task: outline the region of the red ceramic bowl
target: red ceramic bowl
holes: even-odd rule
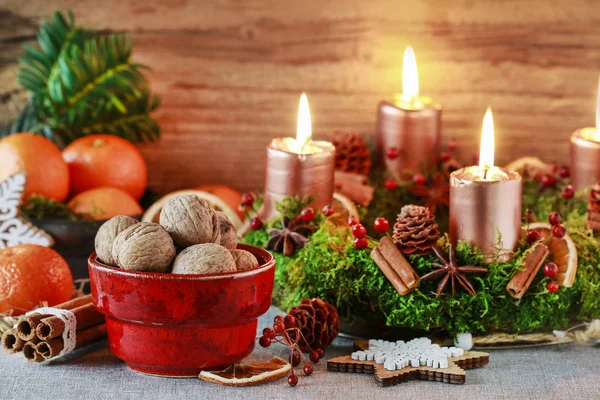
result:
[[[150,374],[181,377],[197,376],[201,370],[218,370],[240,361],[251,353],[254,347],[257,327],[257,319],[270,308],[275,268],[275,259],[268,251],[252,246],[238,244],[238,248],[252,252],[259,261],[259,267],[248,271],[208,275],[183,275],[127,271],[102,264],[97,259],[95,253],[90,256],[88,262],[92,295],[95,307],[106,317],[109,343],[112,352],[134,370]]]

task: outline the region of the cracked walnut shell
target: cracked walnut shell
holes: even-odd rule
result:
[[[105,264],[113,266],[117,264],[116,263],[112,255],[112,249],[115,238],[122,232],[131,226],[140,222],[131,217],[127,216],[116,216],[105,222],[99,229],[95,238],[95,249],[98,259]]]
[[[176,253],[175,247],[172,238],[164,228],[156,223],[142,222],[131,226],[119,234],[114,241],[112,249],[112,255],[116,265],[126,270],[156,272],[167,272]]]
[[[179,253],[174,262],[172,274],[213,274],[236,271],[236,264],[232,255],[229,250],[222,246],[214,243],[208,243],[204,244],[200,244],[188,247]]]
[[[206,201],[193,194],[185,194],[169,199],[164,205],[160,214],[160,223],[171,236],[176,243],[183,247],[206,243],[220,243],[221,235],[221,231],[219,227],[219,219],[216,213],[210,204]]]

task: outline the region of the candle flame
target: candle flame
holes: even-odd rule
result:
[[[482,169],[487,170],[494,166],[494,125],[492,112],[490,107],[488,107],[483,120],[482,133],[480,147],[479,167],[484,168]]]
[[[419,97],[419,88],[417,64],[415,54],[412,47],[408,46],[405,50],[403,60],[402,80],[403,90],[402,97],[407,101],[412,101]]]
[[[296,144],[298,153],[302,153],[305,146],[311,141],[312,135],[312,127],[309,106],[306,94],[302,93],[300,97],[299,106],[297,127]]]

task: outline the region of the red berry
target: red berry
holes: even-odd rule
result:
[[[315,216],[315,211],[312,207],[308,207],[304,209],[303,209],[300,214],[301,218],[304,222],[310,222],[314,220]]]
[[[318,363],[320,358],[319,357],[318,353],[316,351],[312,351],[309,356],[310,360],[314,363]]]
[[[530,245],[542,239],[542,236],[540,232],[535,230],[529,230],[527,236],[527,241]]]
[[[288,378],[288,382],[289,386],[294,387],[298,384],[298,377],[295,375],[290,375]]]
[[[320,348],[314,351],[319,355],[320,360],[321,359],[324,357],[325,351],[323,349]]]
[[[552,231],[552,235],[559,239],[564,237],[567,231],[563,224],[562,225],[558,224],[558,225],[553,226]]]
[[[379,233],[386,233],[389,229],[390,226],[388,220],[382,217],[379,217],[375,219],[374,224],[374,229]]]
[[[263,336],[267,338],[271,339],[275,338],[276,334],[274,330],[271,328],[268,327],[263,329]]]
[[[387,178],[384,184],[386,189],[390,191],[391,191],[395,190],[398,186],[398,182],[395,179],[391,178]]]
[[[353,226],[359,223],[359,222],[356,217],[351,215],[348,219],[348,224],[349,226]]]
[[[254,203],[255,199],[253,194],[248,192],[242,195],[242,199],[241,204],[244,206],[252,206]]]
[[[395,159],[399,156],[400,152],[398,148],[394,147],[393,147],[386,149],[386,156],[390,159]]]
[[[279,315],[278,315],[274,317],[274,323],[284,323],[284,319],[283,316]]]
[[[448,142],[447,147],[448,151],[452,152],[456,150],[458,147],[458,142],[455,140],[453,139]]]
[[[269,347],[271,344],[271,339],[267,337],[263,336],[259,339],[259,345],[265,348]]]
[[[554,293],[558,291],[559,290],[559,286],[557,282],[556,281],[552,281],[548,283],[547,288],[549,292]]]
[[[550,224],[554,226],[555,225],[560,224],[562,219],[560,214],[556,211],[552,211],[554,212],[551,212],[548,218]]]
[[[291,354],[290,359],[290,363],[294,366],[296,366],[300,364],[301,360],[301,358],[299,354],[295,352]]]
[[[554,174],[558,173],[559,169],[559,167],[556,161],[554,161],[551,163],[552,167],[552,171]]]
[[[352,233],[355,238],[364,238],[366,235],[367,234],[366,229],[362,224],[356,224],[352,226]]]
[[[333,206],[331,205],[327,205],[322,208],[322,212],[324,216],[328,217],[334,214],[335,210]]]
[[[452,158],[452,154],[451,153],[447,151],[448,152],[443,152],[440,154],[440,158],[443,162],[447,162],[448,161]]]
[[[570,168],[567,166],[561,166],[559,169],[558,173],[561,178],[566,178],[570,177]]]
[[[544,267],[543,272],[546,277],[552,278],[556,277],[556,276],[558,272],[558,267],[555,263],[551,262],[548,262]]]
[[[286,328],[291,328],[296,326],[296,322],[297,322],[295,317],[291,315],[286,315],[284,318],[284,324]]]
[[[312,365],[308,364],[306,364],[303,369],[306,376],[311,376],[314,371],[314,367]]]
[[[285,330],[285,326],[283,323],[279,322],[278,322],[273,325],[273,327],[274,331],[278,334],[282,334]]]
[[[353,242],[354,248],[358,250],[360,250],[364,249],[368,247],[368,241],[365,236],[360,238],[355,238]]]
[[[565,199],[570,199],[574,197],[575,191],[574,187],[571,185],[567,185],[563,188],[562,193],[562,197]]]
[[[544,187],[551,187],[555,185],[556,181],[556,180],[553,175],[547,174],[543,176],[542,175],[541,182]]]
[[[413,183],[417,185],[421,185],[425,183],[426,182],[426,178],[423,174],[417,173],[418,174],[414,174],[412,178],[413,179]]]
[[[252,230],[259,230],[263,227],[263,223],[261,219],[257,217],[253,217],[250,222],[250,226]]]

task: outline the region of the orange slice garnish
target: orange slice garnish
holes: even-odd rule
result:
[[[273,381],[287,375],[291,370],[291,365],[280,357],[275,357],[269,361],[250,365],[240,364],[235,364],[222,371],[203,371],[199,374],[199,378],[205,381],[216,383],[227,386],[234,386],[238,387],[245,386],[252,386],[268,382]]]

